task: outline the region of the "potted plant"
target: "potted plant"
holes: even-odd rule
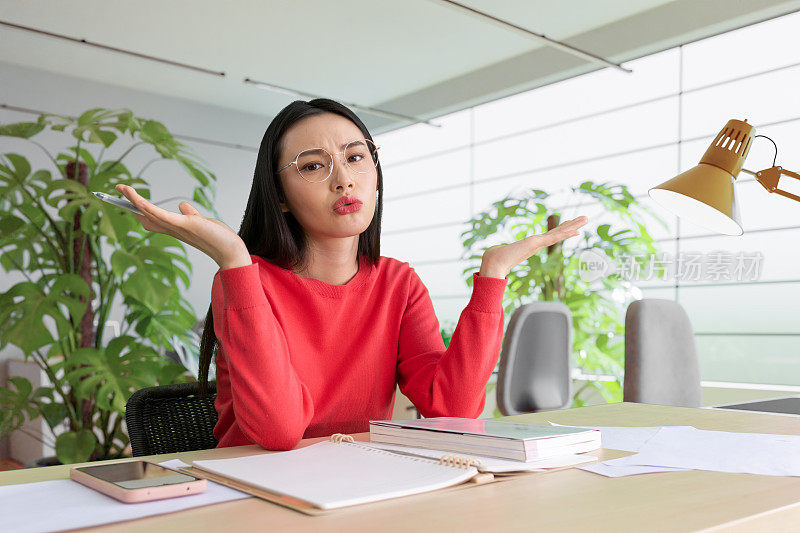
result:
[[[518,306],[536,300],[557,300],[568,306],[573,317],[573,366],[588,374],[613,375],[613,381],[590,381],[574,393],[573,406],[583,405],[582,393],[590,386],[597,388],[607,402],[621,401],[624,364],[624,311],[628,302],[639,295],[635,286],[628,277],[615,273],[595,279],[580,275],[582,253],[592,251],[612,262],[630,260],[641,266],[659,252],[645,225],[649,221],[665,225],[664,221],[644,209],[624,185],[586,181],[563,192],[552,194],[536,189],[528,190],[520,195],[511,194],[497,201],[469,221],[471,227],[461,234],[466,258],[477,262],[464,270],[468,286],[472,284],[472,273],[478,271],[483,250],[496,243],[493,239],[518,240],[532,234],[543,233],[559,224],[559,220],[577,216],[581,207],[594,205],[599,208],[599,217],[589,214],[590,227],[584,231],[582,240],[568,248],[558,244],[544,249],[511,270],[503,304],[507,321]],[[604,218],[611,218],[610,223],[602,223]]]
[[[58,461],[65,463],[122,457],[129,440],[124,427],[125,405],[130,395],[139,388],[191,380],[185,369],[162,354],[179,338],[186,342],[197,315],[178,286],[189,287],[191,267],[183,244],[175,238],[145,231],[132,213],[99,200],[91,192],[116,194],[115,185],[121,182],[135,187],[144,197],[150,198],[149,184],[143,174],[152,163],[165,159],[176,161],[197,183],[191,199],[217,215],[211,203],[215,176],[201,164],[199,158],[157,121],[134,116],[130,110],[90,109],[76,118],[44,113],[35,121],[0,125],[0,135],[24,139],[40,149],[48,167],[36,169],[19,153],[0,154],[0,266],[5,272],[21,274],[25,278],[0,295],[0,349],[12,343],[45,373],[50,383],[36,388],[24,377],[11,377],[7,388],[0,388],[0,439],[30,420],[41,416],[51,430]],[[55,156],[33,138],[45,129],[71,134],[75,144]],[[102,335],[115,297],[121,297],[124,317],[122,334],[104,345]],[[150,150],[154,157],[135,173],[126,167],[125,158],[134,150]],[[118,141],[128,148],[117,158],[104,159],[107,150]]]

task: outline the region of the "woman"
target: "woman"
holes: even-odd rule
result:
[[[542,248],[577,234],[587,218],[581,216],[546,233],[485,250],[470,301],[462,313],[448,349],[444,346],[428,292],[409,264],[379,255],[383,179],[376,148],[366,127],[351,110],[329,99],[292,102],[273,119],[261,142],[248,203],[238,235],[222,222],[204,217],[186,201],[180,204],[181,215],[160,209],[138,195],[131,187],[120,185],[116,188],[145,214],[137,216],[146,229],[173,236],[207,254],[221,267],[214,277],[210,307],[201,344],[200,382],[205,385],[213,351],[216,345],[218,423],[213,430],[220,447],[255,443],[267,449],[292,449],[301,438],[367,431],[369,420],[391,418],[396,384],[424,416],[477,417],[483,409],[486,386],[500,350],[503,322],[502,297],[510,269]]]

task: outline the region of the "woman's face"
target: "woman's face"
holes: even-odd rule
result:
[[[344,164],[344,154],[335,154],[344,150],[344,145],[351,141],[364,140],[364,135],[356,125],[346,118],[332,113],[325,113],[304,118],[291,126],[283,136],[279,150],[278,169],[291,162],[301,151],[316,148],[323,148],[333,156],[333,167],[327,180],[320,182],[308,182],[299,175],[297,166],[293,164],[281,171],[279,175],[286,198],[281,205],[282,210],[291,212],[303,228],[307,237],[316,240],[357,236],[367,229],[375,213],[377,184],[377,169],[373,168],[365,173],[359,173]],[[354,197],[363,203],[358,211],[334,210],[334,203],[344,196]]]

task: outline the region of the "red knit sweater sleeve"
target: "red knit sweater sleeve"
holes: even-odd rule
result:
[[[239,425],[252,441],[267,449],[286,450],[294,448],[301,439],[314,414],[314,405],[308,389],[301,381],[291,363],[286,339],[267,298],[260,280],[258,264],[219,270],[215,276],[212,288],[212,304],[215,334],[220,342],[218,359],[221,353],[227,367],[234,412]]]
[[[502,297],[508,280],[473,274],[473,291],[470,301],[461,314],[449,346],[446,350],[428,291],[412,268],[407,306],[401,322],[398,352],[398,379],[401,390],[425,417],[446,416],[477,418],[483,410],[487,384],[499,355],[502,340],[503,318]]]

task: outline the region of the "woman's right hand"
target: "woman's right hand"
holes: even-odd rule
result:
[[[130,186],[119,184],[115,188],[140,210],[144,215],[134,214],[145,229],[174,237],[206,254],[223,269],[252,264],[246,245],[233,230],[221,221],[203,216],[190,204],[184,201],[179,204],[180,214],[165,210],[153,204],[142,197]]]

